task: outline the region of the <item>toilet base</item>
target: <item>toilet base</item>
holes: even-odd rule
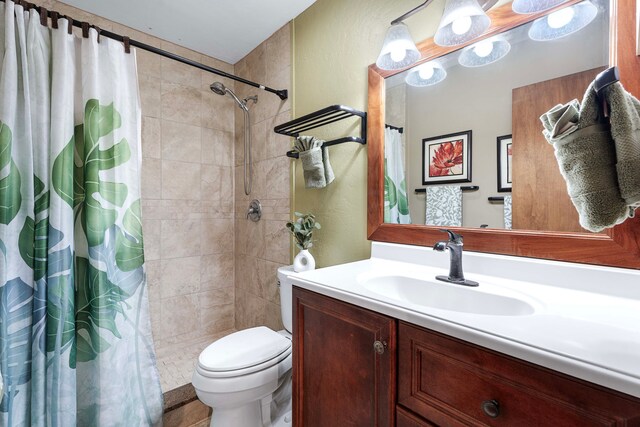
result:
[[[222,427],[226,426],[243,427],[263,427],[262,423],[257,423],[258,420],[261,420],[261,414],[260,401],[255,401],[242,406],[231,408],[214,408],[211,420],[210,427]]]

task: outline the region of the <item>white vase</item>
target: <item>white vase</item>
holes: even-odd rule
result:
[[[308,250],[304,249],[299,252],[294,259],[293,263],[294,271],[299,272],[307,271],[315,269],[315,260]]]

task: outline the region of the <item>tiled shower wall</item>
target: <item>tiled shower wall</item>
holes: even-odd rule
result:
[[[142,196],[146,267],[148,278],[151,322],[164,390],[189,382],[194,363],[200,350],[215,339],[240,328],[265,324],[277,330],[281,327],[279,301],[276,283],[276,267],[289,263],[289,237],[284,227],[289,215],[289,159],[284,155],[290,145],[290,139],[272,133],[274,125],[291,119],[290,101],[281,102],[277,96],[196,69],[139,49],[137,55],[142,116]],[[35,1],[45,7],[205,64],[280,89],[291,89],[290,25],[285,26],[234,66],[104,19],[54,0]],[[241,97],[259,94],[259,103],[251,107],[253,140],[254,187],[251,196],[244,196],[242,176],[243,146],[243,115],[231,98],[213,94],[208,87],[213,81],[221,81]],[[256,224],[245,219],[249,199],[260,198],[264,211],[263,219]]]
[[[167,354],[175,353],[175,349],[208,344],[214,338],[235,328],[234,307],[234,220],[233,187],[235,103],[228,97],[219,96],[209,91],[209,85],[219,77],[142,50],[137,50],[137,57],[142,114],[142,196],[146,267],[149,287],[150,311],[155,345],[160,360]],[[45,0],[37,3],[50,9],[149,44],[230,73],[235,72],[232,65],[197,53],[69,6],[57,1]],[[234,88],[233,82],[222,80],[226,86]]]
[[[253,188],[249,196],[244,194],[243,177],[244,147],[243,142],[243,114],[238,108],[235,112],[235,278],[236,328],[240,329],[261,325],[265,325],[275,330],[282,329],[279,296],[276,281],[276,271],[279,266],[290,264],[290,237],[285,227],[290,211],[290,160],[285,154],[291,144],[290,138],[275,134],[272,130],[276,125],[291,120],[291,98],[283,102],[275,95],[244,85],[236,85],[240,99],[257,93],[260,101],[251,107]],[[288,23],[234,66],[236,74],[253,81],[259,82],[276,89],[288,89],[291,93],[291,29]],[[263,219],[255,223],[246,219],[246,213],[251,199],[259,199],[263,209]]]

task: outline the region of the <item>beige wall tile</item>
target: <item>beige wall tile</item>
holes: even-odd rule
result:
[[[139,86],[141,102],[142,114],[148,117],[161,117],[161,106],[162,94],[161,90],[162,84],[160,79],[146,75],[139,75],[138,82],[139,80]]]
[[[200,241],[201,229],[200,224],[200,220],[162,220],[161,229],[161,255],[163,260],[174,258],[197,256],[201,254]]]
[[[200,110],[202,127],[226,131],[233,132],[235,128],[235,110],[239,108],[233,99],[227,95],[223,96],[210,92],[202,92],[202,105]]]
[[[142,158],[152,158],[161,159],[161,146],[162,142],[161,137],[161,130],[160,119],[144,116],[142,118]]]
[[[215,254],[220,253],[233,252],[234,237],[234,223],[233,219],[203,219],[201,222],[201,250],[203,255]]]
[[[270,199],[288,199],[290,191],[290,169],[291,160],[285,156],[271,158],[265,162],[268,168],[266,172],[266,197]]]
[[[143,198],[150,199],[158,199],[162,198],[162,160],[151,158],[143,158],[141,164],[141,194]]]
[[[211,290],[225,288],[234,285],[234,256],[232,252],[228,252],[226,253],[222,253],[202,256],[200,278],[202,290]]]
[[[198,330],[201,321],[200,316],[199,303],[197,295],[183,295],[170,298],[162,299],[161,308],[162,323],[163,333],[167,336],[177,336],[188,333],[192,331]]]
[[[178,84],[163,81],[161,87],[161,106],[162,118],[173,121],[198,126],[200,126],[200,110],[199,106],[201,101],[201,95],[200,91],[194,88]]]
[[[201,86],[201,71],[197,68],[190,66],[168,58],[161,58],[161,74],[164,81],[170,82],[192,87],[199,90]]]
[[[136,49],[136,56],[139,74],[146,75],[157,78],[162,78],[161,66],[162,62],[162,57],[156,54],[146,51],[142,49]]]
[[[270,119],[271,122],[269,127],[270,131],[268,134],[267,149],[267,153],[266,157],[270,158],[286,155],[286,151],[290,151],[293,144],[293,138],[273,132],[273,128],[276,126],[291,120],[291,111],[287,110]]]
[[[235,289],[232,285],[227,287],[199,293],[200,309],[208,309],[215,308],[222,305],[223,306],[233,305],[235,296]]]
[[[200,312],[202,329],[209,334],[215,334],[216,332],[233,328],[235,323],[235,304],[232,303],[224,305],[218,305],[208,308],[202,308]]]
[[[265,248],[264,255],[265,259],[282,264],[288,263],[289,257],[289,240],[290,236],[289,232],[285,227],[286,221],[267,221],[265,223]]]
[[[233,159],[234,137],[233,132],[216,130],[217,129],[202,128],[202,163],[229,167],[233,166]]]
[[[199,200],[201,196],[200,186],[201,178],[201,165],[197,163],[179,162],[166,160],[162,160],[162,197],[165,199],[186,199]]]
[[[161,292],[161,297],[166,298],[181,295],[185,295],[198,292],[200,288],[200,279],[201,259],[200,255],[195,257],[177,258],[165,260],[162,263]]]
[[[162,120],[162,158],[167,160],[200,163],[202,155],[201,150],[201,127],[167,120]]]
[[[144,251],[145,261],[157,260],[161,258],[161,220],[149,220],[143,217],[143,227]]]

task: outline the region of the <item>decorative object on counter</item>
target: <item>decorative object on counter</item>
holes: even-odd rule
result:
[[[460,186],[431,186],[426,189],[426,212],[425,225],[458,227],[462,226],[462,191]]]
[[[422,162],[422,173],[423,185],[466,182],[471,182],[471,152],[472,130],[467,131],[432,137],[423,139]]]
[[[593,83],[588,87],[581,105],[576,99],[564,105],[559,104],[540,117],[544,128],[543,133],[548,142],[554,146],[556,158],[562,175],[566,181],[568,193],[579,215],[579,222],[582,227],[593,232],[599,232],[608,227],[612,227],[625,221],[630,211],[620,193],[616,170],[616,155],[614,143],[612,139],[609,124],[599,121],[597,97]]]
[[[332,168],[329,161],[329,157],[327,148],[323,146],[325,141],[316,138],[312,136],[298,136],[294,144],[294,148],[302,162],[303,172],[306,188],[323,188],[332,182],[335,178]]]
[[[286,223],[286,227],[294,237],[296,241],[296,247],[301,250],[294,259],[294,271],[299,272],[306,271],[315,269],[315,260],[308,250],[313,245],[312,240],[314,230],[321,230],[321,225],[316,220],[314,214],[303,214],[295,211],[294,215],[298,218],[294,221]]]
[[[274,128],[274,132],[296,138],[303,132],[342,120],[351,117],[360,117],[360,137],[350,136],[327,141],[324,142],[323,147],[341,144],[345,142],[355,142],[364,145],[366,144],[367,116],[366,112],[359,111],[347,106],[341,105],[333,105],[284,123],[279,125]],[[292,158],[298,158],[298,153],[295,151],[290,151],[285,154]]]
[[[397,130],[389,128],[385,128],[385,142],[384,146],[385,150],[384,211],[385,222],[389,223],[404,224],[411,224],[411,219],[409,209],[409,204],[406,186],[405,162],[405,152],[401,133]]]
[[[503,202],[504,202],[504,227],[507,231],[512,229],[512,196],[510,195],[506,195],[508,196],[504,196]]]
[[[497,192],[512,192],[512,135],[497,136]]]

